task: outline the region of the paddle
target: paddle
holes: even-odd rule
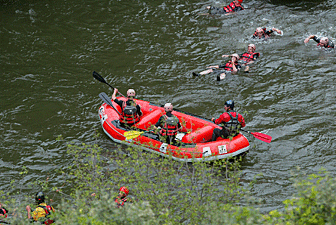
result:
[[[240,129],[240,130],[248,133],[253,135],[256,138],[267,143],[270,143],[272,139],[272,137],[268,135],[261,133],[255,132],[251,132],[246,130]]]
[[[106,104],[110,106],[120,115],[121,115],[118,111],[113,105],[111,100],[107,95],[107,94],[103,92],[99,94],[99,96]]]
[[[146,132],[143,131],[126,131],[128,132],[124,132],[124,134],[123,134],[126,139],[132,139],[136,138],[142,134]]]
[[[93,77],[99,81],[106,84],[112,88],[113,89],[115,88],[112,86],[108,83],[107,83],[103,77],[95,71],[93,71]],[[125,96],[118,91],[118,92],[121,96],[125,97]]]

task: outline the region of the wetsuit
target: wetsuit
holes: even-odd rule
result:
[[[115,99],[114,102],[118,104],[121,107],[122,111],[122,115],[120,119],[120,122],[124,124],[131,125],[129,126],[133,125],[140,120],[140,117],[142,114],[140,106],[136,104],[134,100],[128,99],[125,103],[125,101],[117,99]],[[136,109],[136,114],[134,111],[134,114],[126,114],[125,111],[126,106],[134,106]]]
[[[160,131],[160,135],[163,137],[165,137],[165,142],[169,144],[176,144],[175,138],[178,130],[181,128],[181,125],[177,117],[175,116],[170,112],[166,112],[166,115],[162,115],[159,119],[155,126],[158,127],[160,126],[162,128]]]
[[[262,28],[264,32],[264,33],[261,38],[258,37],[260,36],[258,36],[256,31],[253,35],[253,39],[254,38],[264,39],[265,40],[270,37],[270,36],[273,32],[273,31],[272,29],[268,30],[265,29],[267,28]]]
[[[260,55],[261,54],[257,52],[249,53],[250,52],[246,52],[240,55],[240,60],[244,61],[248,63],[248,62],[255,61]]]
[[[327,45],[324,45],[325,48],[334,48],[334,45],[332,41],[330,40],[329,40]],[[315,37],[314,35],[313,40],[319,44],[320,42],[320,37],[319,39],[316,35]]]
[[[234,1],[232,2],[228,5],[222,8],[219,8],[211,6],[210,10],[210,14],[214,15],[217,14],[224,14],[232,12],[236,12],[241,10],[245,10],[244,9],[241,5],[240,3],[237,3]]]
[[[222,129],[216,128],[213,131],[212,141],[214,141],[219,137],[228,138],[230,135],[233,136],[237,135],[240,132],[238,131],[240,127],[245,127],[245,120],[242,115],[234,111],[229,111],[224,113],[220,115],[220,117],[213,122],[216,124],[220,124],[222,127]]]

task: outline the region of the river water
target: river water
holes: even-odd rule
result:
[[[0,189],[7,190],[12,180],[23,195],[37,191],[27,186],[38,179],[50,178],[52,185],[61,186],[63,180],[52,171],[67,166],[72,160],[66,153],[66,146],[55,141],[60,134],[67,141],[97,143],[105,148],[115,149],[116,145],[105,135],[100,127],[97,111],[102,102],[97,96],[101,91],[112,95],[112,90],[92,78],[93,69],[103,75],[108,82],[125,94],[127,88],[135,88],[138,98],[161,104],[171,102],[181,110],[205,117],[217,117],[222,113],[225,100],[231,99],[235,100],[237,110],[243,114],[247,123],[247,130],[266,133],[274,138],[270,145],[248,135],[252,148],[242,163],[244,183],[251,181],[255,175],[262,173],[252,191],[255,196],[263,200],[261,210],[266,211],[283,208],[282,201],[291,197],[296,192],[290,183],[291,171],[298,167],[309,173],[317,172],[323,167],[335,175],[335,99],[336,67],[335,52],[317,48],[314,40],[304,45],[303,40],[311,34],[325,35],[332,38],[335,44],[336,32],[334,25],[336,19],[335,0],[302,2],[286,1],[284,5],[276,1],[244,1],[247,10],[232,15],[217,17],[202,16],[207,5],[220,5],[220,2],[189,0],[160,1],[146,0],[130,1],[104,0],[18,1],[2,0],[0,8],[1,84],[0,123]],[[258,62],[252,65],[248,74],[240,72],[236,75],[230,75],[219,83],[213,75],[194,77],[190,73],[204,70],[207,66],[224,63],[221,54],[243,53],[249,43],[254,43],[262,54]],[[274,35],[267,41],[258,41],[250,38],[258,26],[275,27],[283,30],[283,36]],[[20,174],[26,167],[29,174]],[[96,133],[102,134],[96,139]]]

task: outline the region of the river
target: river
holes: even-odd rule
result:
[[[55,139],[61,135],[67,141],[95,143],[107,148],[116,149],[116,145],[102,132],[97,111],[102,102],[97,96],[101,91],[112,95],[112,90],[92,78],[92,71],[97,71],[111,84],[125,94],[128,88],[135,88],[138,98],[161,104],[171,102],[181,110],[205,117],[217,117],[222,113],[224,101],[234,99],[237,111],[243,114],[247,123],[247,130],[266,133],[274,138],[269,145],[248,135],[252,148],[242,163],[243,181],[249,183],[257,174],[262,173],[252,191],[254,196],[262,199],[261,211],[283,208],[282,201],[291,197],[295,192],[290,180],[292,171],[299,167],[308,173],[316,173],[323,167],[335,175],[335,99],[336,67],[335,52],[317,48],[314,40],[304,45],[303,40],[311,34],[331,37],[335,44],[336,0],[303,2],[287,1],[283,5],[277,1],[244,1],[245,10],[232,15],[217,17],[202,16],[207,5],[220,5],[219,1],[176,0],[172,1],[160,0],[117,1],[95,0],[28,1],[2,0],[0,8],[1,63],[0,144],[0,190],[8,190],[12,180],[22,195],[36,192],[28,186],[36,180],[49,178],[54,186],[62,186],[64,180],[52,171],[70,164],[72,159],[66,154],[66,146]],[[260,59],[252,65],[248,74],[241,72],[236,75],[230,75],[219,83],[212,74],[193,78],[192,73],[204,70],[207,66],[223,63],[222,54],[243,53],[249,43],[254,43],[261,54]],[[258,26],[275,27],[283,30],[283,36],[274,35],[267,41],[252,40],[251,36]],[[26,168],[29,174],[20,174]]]

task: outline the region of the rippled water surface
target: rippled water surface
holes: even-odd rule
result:
[[[303,2],[287,1],[284,5],[277,2],[247,1],[243,2],[247,10],[231,15],[219,17],[202,16],[207,5],[222,5],[219,1],[120,1],[83,1],[74,0],[49,2],[39,1],[2,1],[0,8],[1,63],[0,144],[0,187],[5,190],[12,179],[26,193],[34,192],[26,186],[39,178],[50,177],[54,185],[61,186],[63,180],[52,173],[54,169],[66,166],[72,162],[66,153],[66,146],[55,140],[61,134],[65,140],[99,144],[112,150],[117,146],[105,134],[95,138],[96,133],[102,133],[97,111],[102,102],[97,96],[102,91],[113,94],[107,86],[93,79],[91,71],[96,70],[111,84],[123,93],[129,88],[135,88],[139,98],[162,104],[169,101],[182,110],[205,117],[216,117],[222,113],[225,100],[234,98],[237,110],[243,114],[247,122],[247,130],[266,133],[274,138],[269,145],[248,136],[253,147],[242,163],[244,179],[248,183],[256,174],[263,173],[252,192],[263,201],[262,210],[282,208],[282,201],[292,196],[295,192],[289,180],[291,171],[298,166],[310,173],[316,172],[322,167],[335,174],[335,97],[336,67],[335,52],[317,48],[314,40],[305,45],[303,41],[310,33],[330,37],[335,43],[336,33],[335,24],[336,18],[335,1],[315,1]],[[230,75],[223,81],[217,82],[212,74],[194,78],[190,73],[204,70],[207,66],[224,63],[221,54],[243,53],[250,42],[256,44],[258,52],[262,53],[260,59],[252,65],[248,74],[240,72],[236,75]],[[258,26],[275,27],[283,30],[283,36],[275,35],[267,41],[258,41],[250,38]],[[19,175],[25,165],[29,175]]]

